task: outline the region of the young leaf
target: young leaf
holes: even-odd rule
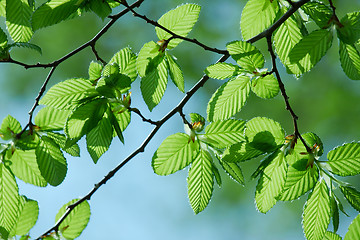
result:
[[[71,111],[67,110],[60,110],[55,108],[49,107],[45,107],[40,110],[35,117],[35,125],[40,128],[41,131],[61,130],[64,129],[65,124],[68,117],[71,113]]]
[[[254,93],[259,97],[266,99],[269,99],[274,97],[278,95],[280,89],[278,83],[277,79],[271,74],[272,75],[267,75],[264,77],[258,77],[253,80],[252,81],[251,88]]]
[[[67,171],[67,162],[57,144],[50,138],[46,136],[42,136],[39,146],[35,150],[37,162],[39,167],[40,172],[45,179],[50,185],[55,186],[59,185],[64,179],[66,175]]]
[[[176,34],[181,36],[186,37],[191,30],[198,19],[201,7],[195,4],[185,4],[180,6],[175,9],[169,11],[162,16],[158,21],[160,25],[168,29]],[[165,39],[165,40],[169,39],[172,35],[160,28],[156,27],[156,33],[160,41]],[[184,40],[176,38],[169,42],[167,49],[171,49],[177,46],[177,45]]]
[[[242,162],[256,157],[260,155],[264,154],[264,152],[255,148],[249,143],[244,141],[245,142],[240,142],[230,146],[230,147],[226,149],[222,155],[222,160],[223,160],[227,162]]]
[[[265,63],[264,57],[262,54],[256,47],[249,43],[244,41],[235,41],[227,44],[227,49],[234,60],[236,61],[238,65],[251,72],[257,72],[257,70],[264,67],[264,61]]]
[[[102,64],[98,62],[92,61],[89,66],[88,72],[89,76],[89,80],[94,81],[96,81],[95,82],[101,78],[101,74],[103,69],[103,65]]]
[[[214,122],[207,126],[205,130],[205,134],[206,138],[211,140],[215,144],[211,144],[215,147],[218,148],[224,148],[226,147],[245,140],[244,136],[244,132],[245,122],[240,120],[228,119],[230,120],[218,121]]]
[[[289,59],[292,64],[297,63],[308,56],[310,58],[303,64],[304,70],[303,72],[307,72],[315,66],[326,53],[329,48],[331,47],[333,38],[332,32],[328,30],[320,29],[322,30],[316,30],[312,32],[308,35],[302,38],[292,49],[289,54]]]
[[[15,176],[27,183],[29,183],[38,186],[43,187],[47,186],[47,182],[41,174],[38,164],[36,160],[35,150],[31,150],[25,151],[17,149],[13,154],[11,158],[11,163],[10,167]]]
[[[232,79],[225,83],[219,88],[217,90],[212,96],[208,104],[207,109],[208,120],[209,122],[228,119],[241,110],[242,107],[244,106],[250,91],[250,81],[249,77],[245,76],[238,76]]]
[[[10,34],[10,35],[14,42],[28,42],[31,38],[33,34],[31,27],[31,22],[32,8],[28,4],[28,0],[6,0],[6,22],[7,28]]]
[[[238,71],[239,71],[239,67],[235,65],[228,63],[227,63],[220,62],[209,66],[205,69],[205,74],[209,76],[211,78],[224,80],[224,79],[233,77],[233,76],[237,75]]]
[[[123,131],[127,128],[127,127],[131,121],[131,115],[130,111],[126,110],[127,111],[119,112],[113,112],[116,119],[117,119],[119,126],[122,132]],[[112,106],[112,112],[113,110],[113,104]]]
[[[94,89],[91,82],[85,79],[80,78],[78,79],[70,79],[59,83],[50,88],[45,95],[40,101],[40,104],[50,106],[59,109],[73,109],[76,107],[72,104],[76,101],[86,97],[86,93],[90,90]]]
[[[329,7],[324,4],[320,2],[309,2],[307,3],[301,7],[307,15],[309,15],[311,19],[313,19],[316,24],[321,28],[325,28],[329,26],[330,20],[330,19],[333,15],[332,11]]]
[[[13,48],[27,48],[35,51],[39,53],[40,54],[42,54],[42,52],[41,48],[37,45],[26,42],[16,42],[14,43],[6,45],[8,46],[4,49],[7,49],[9,51]]]
[[[277,201],[276,197],[282,192],[285,183],[286,175],[286,163],[285,159],[284,152],[280,150],[277,151],[269,157],[272,158],[271,162],[264,170],[259,179],[256,189],[255,199],[257,208],[260,212],[265,213],[269,211],[276,203]]]
[[[231,178],[238,183],[242,185],[244,185],[245,180],[241,169],[236,163],[223,161],[224,160],[219,160],[219,161],[221,165],[224,170],[230,177]]]
[[[144,77],[150,70],[149,69],[150,62],[154,61],[155,58],[157,58],[161,57],[161,53],[159,49],[159,45],[157,45],[154,41],[150,41],[150,42],[144,44],[139,53],[136,62],[136,68],[140,77]],[[157,64],[153,64],[155,69],[160,62],[155,63]]]
[[[347,76],[351,79],[354,80],[360,80],[360,54],[359,52],[354,45],[347,44],[341,41],[340,40],[339,52],[340,56],[340,60],[342,68]]]
[[[303,221],[303,227],[305,235],[308,240],[321,240],[323,239],[329,224],[330,220],[330,204],[329,191],[324,180],[320,180],[316,185],[312,193],[310,194],[308,199],[304,208]]]
[[[337,31],[339,39],[345,43],[351,45],[358,41],[360,38],[360,12],[359,11],[346,14],[340,21],[343,26],[337,28]]]
[[[240,26],[242,35],[244,40],[248,40],[261,32],[267,28],[271,26],[271,25],[275,20],[277,16],[279,9],[279,4],[277,0],[249,0],[246,4],[243,10],[241,17]]]
[[[251,143],[252,147],[265,152],[271,152],[279,146],[284,144],[285,135],[281,125],[277,122],[271,119],[263,117],[256,117],[246,122],[245,135],[249,143]]]
[[[332,150],[328,153],[327,157],[329,161],[327,162],[331,168],[331,172],[340,176],[351,176],[356,175],[360,173],[360,143],[354,142],[352,143],[348,143],[338,147]]]
[[[20,196],[20,201],[22,205],[21,211],[19,211],[19,215],[15,226],[12,231],[14,234],[12,235],[20,235],[18,236],[26,235],[35,224],[38,218],[39,210],[38,202],[34,200],[28,199],[24,196]]]
[[[60,225],[59,230],[62,234],[62,236],[68,239],[74,239],[78,237],[80,235],[87,225],[89,221],[91,213],[89,203],[85,200],[74,208],[70,213]],[[62,206],[56,216],[55,221],[56,222],[59,220],[66,211],[68,206],[78,201],[78,199],[75,199]]]
[[[333,224],[334,233],[335,231],[336,233],[339,227],[339,208],[338,203],[334,194],[333,192],[330,197],[331,209],[331,214],[330,214]]]
[[[339,188],[353,208],[359,212],[360,212],[360,192],[358,192],[355,188],[346,186],[340,186]]]
[[[0,44],[1,50],[6,47],[7,43],[8,43],[7,36],[4,31],[0,28]]]
[[[344,240],[353,240],[358,238],[360,231],[360,213],[352,222],[349,227],[347,232],[344,238]]]
[[[141,79],[141,85],[140,85],[142,96],[150,111],[152,111],[153,108],[158,105],[162,98],[165,92],[167,86],[168,78],[167,65],[165,60],[163,59],[157,67],[157,68],[152,71],[145,76]]]
[[[87,149],[95,164],[96,162],[97,164],[98,159],[107,151],[111,143],[113,136],[112,124],[108,116],[105,114],[103,118],[98,122],[97,126],[90,131],[86,136]]]
[[[110,15],[112,11],[111,8],[107,2],[102,0],[91,0],[89,4],[90,9],[103,20],[109,15]]]
[[[126,75],[130,78],[132,82],[136,79],[137,75],[136,68],[136,55],[132,52],[130,48],[124,48],[118,52],[113,56],[109,62],[109,64],[110,64],[114,62],[118,64],[119,68],[119,72]]]
[[[193,142],[188,135],[181,133],[177,133],[167,137],[161,144],[154,154],[152,160],[152,166],[155,173],[159,175],[169,175],[175,172],[184,168],[190,164],[197,155],[199,150],[199,146],[197,141]]]
[[[222,184],[222,181],[220,173],[218,169],[215,165],[216,164],[212,163],[212,171],[214,175],[217,185],[221,188]]]
[[[49,137],[63,150],[72,156],[76,157],[80,157],[80,150],[79,145],[75,143],[73,144],[72,144],[67,143],[67,140],[65,135],[53,132],[48,132],[47,135]],[[67,145],[69,144],[69,146]]]
[[[0,129],[0,137],[4,140],[9,140],[13,138],[16,134],[21,132],[22,129],[20,123],[13,117],[9,115],[3,119]]]
[[[0,165],[0,226],[4,228],[8,232],[10,232],[16,222],[18,216],[19,200],[18,187],[15,179],[13,175],[9,169],[2,163]]]
[[[184,89],[184,80],[183,73],[179,65],[174,57],[167,53],[165,54],[168,63],[169,71],[170,78],[171,78],[173,82],[180,91],[182,92],[186,91]]]
[[[69,18],[78,9],[79,5],[83,0],[51,0],[38,7],[35,11],[32,16],[32,26],[34,31],[38,30],[38,29],[57,24],[58,23]]]
[[[188,194],[190,203],[193,211],[197,214],[204,210],[208,204],[210,200],[212,195],[214,182],[212,168],[212,159],[208,151],[204,150],[201,150],[197,157],[196,157],[192,163],[187,180],[188,184]]]
[[[322,240],[342,240],[342,238],[338,235],[335,233],[327,231],[325,234],[324,239]]]

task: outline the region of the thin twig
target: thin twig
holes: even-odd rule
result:
[[[158,125],[159,123],[159,121],[154,121],[150,119],[145,118],[142,114],[139,109],[135,108],[133,108],[129,107],[128,110],[135,113],[140,116],[140,119],[141,117],[142,121],[147,122],[153,125]]]

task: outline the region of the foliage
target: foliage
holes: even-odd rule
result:
[[[155,127],[143,144],[100,181],[89,194],[79,199],[72,200],[61,208],[56,216],[56,224],[37,239],[73,239],[78,237],[87,225],[90,217],[90,206],[87,200],[121,168],[135,156],[141,153],[163,124],[179,112],[184,124],[184,133],[176,133],[167,137],[153,154],[152,165],[154,172],[159,175],[169,175],[185,168],[189,168],[187,180],[189,203],[196,214],[202,212],[208,205],[213,195],[215,182],[221,187],[221,170],[238,184],[245,185],[245,180],[242,171],[242,162],[262,159],[251,178],[259,178],[255,191],[256,209],[265,214],[279,201],[292,201],[304,195],[308,195],[302,217],[302,227],[308,240],[341,239],[337,232],[339,224],[339,210],[344,211],[339,195],[343,195],[353,208],[360,212],[360,194],[358,190],[338,177],[360,175],[360,142],[346,143],[329,151],[324,158],[324,145],[319,136],[311,132],[300,134],[297,116],[291,107],[276,61],[277,56],[289,73],[299,77],[312,70],[333,46],[334,38],[338,41],[340,64],[345,74],[352,80],[360,80],[360,11],[352,12],[339,19],[336,14],[333,2],[269,0],[248,0],[242,12],[240,24],[243,39],[228,42],[225,50],[212,48],[188,36],[198,20],[201,7],[196,4],[183,4],[161,16],[158,21],[154,21],[134,10],[144,2],[139,0],[130,6],[127,1],[107,0],[50,0],[45,2],[33,0],[0,0],[1,13],[6,19],[6,30],[0,30],[0,49],[1,61],[20,65],[26,68],[51,68],[30,112],[29,122],[23,127],[15,118],[10,115],[3,119],[0,128],[1,143],[0,148],[0,233],[3,239],[30,239],[29,231],[35,225],[39,212],[38,202],[19,194],[18,180],[41,187],[61,185],[69,168],[64,153],[80,157],[79,139],[85,138],[88,151],[95,164],[99,161],[116,137],[125,144],[124,133],[134,114]],[[39,29],[55,25],[68,19],[81,16],[85,12],[93,12],[104,20],[108,17],[110,22],[93,39],[56,61],[46,64],[26,64],[13,59],[10,50],[14,48],[27,48],[41,52],[41,48],[29,42]],[[121,49],[108,61],[101,58],[94,45],[127,11],[154,26],[158,40],[145,43],[139,52],[135,54],[129,46]],[[218,62],[206,67],[204,76],[185,94],[184,75],[176,57],[171,54],[171,49],[179,48],[184,40],[205,49],[222,55]],[[236,114],[241,111],[252,93],[263,99],[270,99],[278,96],[280,91],[294,123],[294,132],[287,135],[279,122],[269,118],[257,116],[247,121],[236,118]],[[185,98],[158,122],[145,118],[139,109],[131,107],[132,84],[139,80],[142,97],[150,112],[160,104],[168,85],[169,77]],[[66,79],[53,86],[45,94],[45,89],[58,65],[89,46],[97,59],[90,63],[87,77]],[[225,81],[213,94],[207,105],[207,117],[192,112],[187,118],[182,109],[189,100],[209,78],[219,79]],[[359,215],[353,221],[344,239],[359,239]],[[267,46],[271,61],[266,64],[264,54],[253,44],[263,38],[267,39]],[[116,6],[123,11],[111,16]],[[315,29],[306,28],[310,21],[316,25]],[[33,116],[39,105],[44,106]],[[332,220],[333,230],[328,230]],[[232,62],[224,62],[231,57]]]

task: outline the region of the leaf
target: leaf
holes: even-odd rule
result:
[[[338,203],[336,199],[336,196],[332,193],[330,197],[331,211],[330,215],[333,223],[333,231],[336,233],[339,227],[339,208]]]
[[[66,123],[65,130],[67,136],[72,139],[79,139],[90,131],[95,127],[102,117],[107,108],[106,99],[97,99],[91,102],[81,105],[76,109],[74,111],[69,117]]]
[[[228,162],[221,160],[219,160],[220,163],[225,172],[229,175],[231,179],[232,179],[238,183],[242,185],[244,185],[245,180],[241,169],[236,163]]]
[[[324,239],[322,240],[342,240],[342,238],[338,235],[335,233],[327,231],[325,234]]]
[[[22,129],[20,123],[13,117],[9,115],[3,119],[0,129],[0,137],[4,140],[9,140],[14,138],[16,134],[20,133]]]
[[[315,66],[326,53],[332,44],[333,36],[331,31],[322,29],[320,30],[316,30],[312,32],[308,35],[303,37],[292,49],[289,54],[289,59],[291,63],[297,63],[308,56],[310,56],[305,63],[301,66],[305,67],[303,72],[307,72]]]
[[[167,69],[167,65],[165,60],[163,59],[156,69],[155,69],[141,79],[141,85],[140,85],[142,96],[150,111],[152,111],[153,108],[158,105],[162,98],[165,92],[167,85],[168,80]]]
[[[264,152],[271,152],[279,146],[284,144],[285,135],[284,131],[279,123],[271,119],[263,117],[256,117],[246,122],[245,135],[247,139],[251,144],[251,146],[255,148]]]
[[[330,23],[330,20],[333,15],[332,11],[329,7],[324,4],[320,2],[309,2],[307,3],[301,7],[307,15],[309,15],[312,20],[321,28],[325,28],[329,27]]]
[[[354,45],[347,44],[341,41],[340,40],[339,52],[341,65],[343,70],[348,77],[353,80],[360,80],[360,54]]]
[[[344,195],[353,208],[359,212],[360,212],[360,192],[358,192],[355,188],[346,186],[339,186],[339,187],[341,191]]]
[[[250,91],[250,81],[249,77],[245,76],[238,76],[232,79],[225,83],[219,88],[216,91],[212,96],[208,104],[207,109],[208,120],[209,122],[228,119],[241,110],[242,107],[244,106]]]
[[[41,48],[37,45],[26,42],[17,42],[10,44],[5,48],[8,50],[9,50],[15,47],[18,48],[27,48],[35,51],[39,53],[40,54],[42,54],[42,52]]]
[[[18,236],[26,235],[35,224],[36,223],[38,218],[39,210],[38,202],[34,200],[28,199],[24,196],[20,196],[20,201],[22,204],[22,208],[17,219],[15,228],[13,229],[14,235],[20,235]]]
[[[277,151],[269,157],[272,158],[271,162],[264,170],[260,178],[256,187],[256,191],[255,198],[257,208],[260,212],[265,213],[269,211],[276,203],[277,201],[276,197],[282,192],[285,183],[286,175],[286,163],[284,153],[280,150]]]
[[[91,10],[103,20],[108,16],[111,14],[112,10],[108,3],[106,1],[100,0],[93,0],[89,2],[89,6]]]
[[[98,122],[98,125],[89,132],[86,137],[87,148],[90,155],[95,163],[97,163],[98,159],[107,151],[111,143],[113,137],[113,133],[112,124],[106,113],[103,118]]]
[[[219,79],[224,80],[222,79],[230,78],[236,75],[237,75],[238,71],[239,71],[239,67],[235,65],[228,63],[218,62],[218,63],[208,66],[205,70],[205,74],[209,76],[210,78]]]
[[[19,200],[18,187],[15,179],[13,175],[7,167],[2,163],[0,165],[0,226],[4,228],[9,233],[13,227],[16,223],[17,218],[18,214]]]
[[[60,130],[64,129],[65,124],[68,117],[71,113],[71,111],[67,110],[60,110],[55,108],[49,107],[45,107],[40,110],[35,117],[35,122],[36,126],[40,128],[43,131]]]
[[[94,81],[96,81],[100,79],[101,78],[101,74],[103,69],[103,65],[102,64],[98,62],[92,61],[89,66],[88,72],[89,76],[89,80]]]
[[[343,26],[337,28],[337,33],[340,40],[347,44],[351,45],[358,41],[360,38],[360,13],[358,10],[357,12],[347,13],[340,21]]]
[[[197,156],[199,147],[197,141],[193,142],[188,135],[181,133],[177,133],[167,137],[161,144],[154,154],[152,160],[152,166],[155,173],[159,175],[169,175],[188,166],[193,160]]]
[[[233,145],[227,148],[222,155],[222,160],[226,161],[227,162],[242,162],[248,160],[249,160],[258,156],[264,154],[264,152],[255,148],[249,143],[244,141],[245,142],[240,142]]]
[[[186,4],[179,6],[175,9],[169,11],[162,16],[158,21],[159,24],[164,27],[176,34],[180,36],[186,37],[191,30],[198,19],[201,7],[195,4]],[[169,33],[157,27],[155,29],[159,40],[166,40],[173,36]],[[170,41],[167,47],[169,49],[176,47],[179,43],[183,41],[182,39],[176,38]]]
[[[6,0],[6,24],[10,35],[14,42],[28,42],[31,38],[33,34],[31,27],[31,22],[32,8],[28,4],[28,0]]]
[[[221,188],[222,183],[221,176],[219,171],[215,165],[216,164],[212,163],[212,171],[214,175],[217,185]]]
[[[205,130],[206,134],[205,133],[206,138],[211,140],[214,144],[212,144],[214,147],[219,148],[224,148],[226,147],[245,140],[244,135],[244,133],[245,121],[239,120],[230,119],[228,120],[222,121],[218,121],[214,122],[207,126]]]
[[[277,79],[271,74],[272,75],[267,75],[264,77],[259,77],[252,80],[251,88],[254,93],[259,97],[266,99],[269,99],[274,97],[278,95],[280,89],[279,86]]]
[[[59,185],[64,179],[66,175],[67,171],[67,162],[59,148],[59,147],[50,137],[42,136],[39,146],[35,149],[37,164],[38,162],[39,169],[42,175],[45,179],[50,185],[55,186]]]
[[[360,213],[352,222],[349,227],[347,232],[344,238],[344,240],[352,240],[357,239],[360,234]]]
[[[119,68],[119,72],[126,75],[130,78],[132,82],[136,79],[137,75],[136,68],[136,55],[132,52],[130,48],[124,48],[118,52],[113,56],[109,62],[109,64],[113,63],[114,62],[118,64]]]
[[[0,28],[0,46],[1,48],[5,48],[5,47],[7,44],[8,43],[7,36],[4,31]],[[0,4],[1,6],[1,2]]]
[[[184,87],[184,78],[183,73],[179,65],[174,57],[167,53],[165,54],[168,63],[169,69],[169,75],[173,82],[180,91],[184,93],[185,92]]]
[[[38,30],[38,29],[57,24],[58,23],[69,18],[72,14],[76,12],[82,0],[51,0],[38,7],[35,11],[32,16],[32,26],[34,31]]]
[[[204,210],[208,204],[210,200],[212,195],[214,182],[212,168],[212,159],[208,151],[200,150],[200,152],[193,162],[191,166],[187,180],[188,184],[188,194],[190,203],[193,211],[197,214]]]
[[[86,97],[86,93],[90,90],[94,89],[90,81],[85,79],[80,78],[78,79],[70,79],[59,83],[50,88],[45,95],[40,101],[40,104],[50,106],[59,109],[74,109],[74,102],[83,98]]]
[[[38,164],[36,160],[35,150],[31,150],[25,151],[17,149],[12,155],[11,160],[12,163],[10,167],[15,176],[27,183],[29,183],[38,186],[43,187],[47,186],[47,182],[41,174]]]
[[[154,41],[150,41],[150,42],[144,44],[139,53],[136,62],[136,68],[140,77],[144,77],[146,74],[150,72],[149,70],[149,66],[152,61],[156,58],[157,58],[161,57],[161,53],[159,49],[159,45],[157,45]],[[159,62],[153,65],[155,69],[156,67]]]
[[[57,133],[52,132],[48,132],[47,135],[49,137],[63,150],[72,156],[76,157],[80,157],[80,150],[79,145],[75,143],[69,146],[67,146],[67,140],[65,135]]]
[[[89,203],[85,200],[74,208],[70,213],[60,225],[59,230],[62,234],[62,236],[68,239],[72,239],[76,238],[80,235],[87,225],[89,221],[91,213]],[[56,222],[64,215],[67,209],[67,207],[77,202],[78,200],[79,199],[75,199],[62,206],[56,216],[55,221]]]
[[[323,239],[329,224],[330,220],[330,204],[329,191],[324,181],[320,180],[316,185],[313,191],[309,196],[309,197],[304,208],[303,219],[303,227],[305,235],[308,240],[321,240]]]
[[[277,16],[279,9],[279,5],[277,0],[249,0],[246,4],[242,12],[240,24],[241,32],[244,40],[248,40],[261,32],[273,24]]]
[[[237,64],[250,72],[257,72],[257,70],[264,67],[264,61],[265,63],[264,57],[262,54],[256,47],[249,43],[244,41],[235,41],[227,44],[227,49],[230,54],[232,57],[237,63]]]
[[[360,173],[360,143],[354,142],[352,143],[347,143],[332,150],[328,153],[327,157],[329,161],[327,162],[331,168],[331,172],[337,175],[342,176],[352,176],[356,175]]]

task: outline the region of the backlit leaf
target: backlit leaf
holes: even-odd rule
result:
[[[115,54],[109,62],[109,64],[110,64],[114,62],[118,64],[119,68],[119,72],[126,75],[130,78],[132,82],[136,79],[137,75],[136,68],[136,55],[132,52],[130,48],[124,48]]]
[[[332,150],[328,153],[327,157],[329,161],[327,162],[331,168],[331,172],[338,175],[343,176],[351,176],[356,175],[360,173],[360,143],[354,142],[352,143],[347,143]]]
[[[325,28],[329,26],[330,20],[330,19],[333,15],[332,11],[329,7],[324,4],[320,2],[309,2],[307,3],[301,7],[307,15],[309,15],[312,20],[321,28]]]
[[[360,54],[359,52],[354,45],[347,44],[341,41],[340,40],[339,52],[340,56],[340,60],[342,68],[347,76],[351,79],[354,80],[360,80]]]
[[[340,186],[339,188],[353,208],[360,212],[360,192],[358,192],[355,188],[347,186]]]
[[[205,69],[205,74],[209,76],[211,78],[217,79],[221,79],[221,80],[235,76],[238,73],[239,67],[235,65],[228,63],[227,63],[220,62],[209,66]]]
[[[227,162],[240,162],[248,160],[256,157],[260,155],[264,154],[264,152],[255,148],[249,143],[244,141],[245,142],[240,142],[233,145],[227,148],[222,155],[222,160],[226,161]]]
[[[271,74],[272,75],[267,75],[264,77],[258,77],[252,80],[251,88],[254,93],[259,97],[267,99],[272,98],[278,95],[280,89],[279,86],[277,79]]]
[[[63,150],[72,156],[76,157],[80,157],[80,150],[79,145],[75,143],[73,144],[68,145],[66,136],[62,134],[54,132],[48,132],[47,135],[49,137]]]
[[[344,238],[344,240],[352,240],[357,239],[360,235],[360,213],[352,222],[349,227],[347,232]]]
[[[343,26],[337,28],[337,31],[339,39],[345,43],[351,45],[358,41],[360,38],[360,11],[356,11],[358,12],[347,13],[340,21]]]
[[[169,73],[170,77],[178,89],[182,92],[184,92],[184,78],[183,73],[179,65],[174,57],[167,53],[166,52],[166,57],[169,67]]]
[[[149,71],[148,69],[151,61],[154,61],[155,58],[159,58],[161,53],[159,49],[159,45],[152,41],[149,42],[144,44],[137,56],[136,65],[137,70],[140,77],[144,77]]]
[[[111,8],[107,2],[102,0],[91,0],[89,4],[90,9],[96,14],[103,20],[109,15],[110,15],[112,11]]]
[[[18,219],[17,219],[15,228],[13,230],[14,234],[19,235],[19,236],[26,235],[35,224],[38,218],[39,210],[38,202],[34,200],[28,199],[26,197],[22,196],[20,198],[20,202],[22,202],[22,205],[21,210],[19,213]]]
[[[49,107],[45,107],[40,110],[35,117],[35,123],[37,127],[39,127],[42,131],[53,130],[61,130],[64,128],[65,124],[66,121],[71,112],[72,111],[66,110],[60,110],[55,108]]]
[[[20,123],[13,117],[9,115],[3,119],[0,129],[0,137],[4,140],[9,140],[13,138],[18,133],[20,133],[22,129]]]
[[[335,233],[327,231],[325,234],[324,239],[322,240],[342,240],[342,238],[338,235]]]
[[[219,160],[220,163],[225,172],[229,175],[231,179],[232,179],[238,183],[242,185],[244,185],[245,180],[241,169],[236,163],[232,162],[228,162],[221,160]]]
[[[16,42],[28,42],[31,38],[33,34],[31,27],[31,22],[32,8],[28,4],[28,0],[6,0],[6,25],[12,39]]]
[[[1,48],[5,48],[5,47],[7,44],[8,43],[7,36],[4,31],[0,28],[0,46]],[[0,4],[1,6],[1,2]]]

